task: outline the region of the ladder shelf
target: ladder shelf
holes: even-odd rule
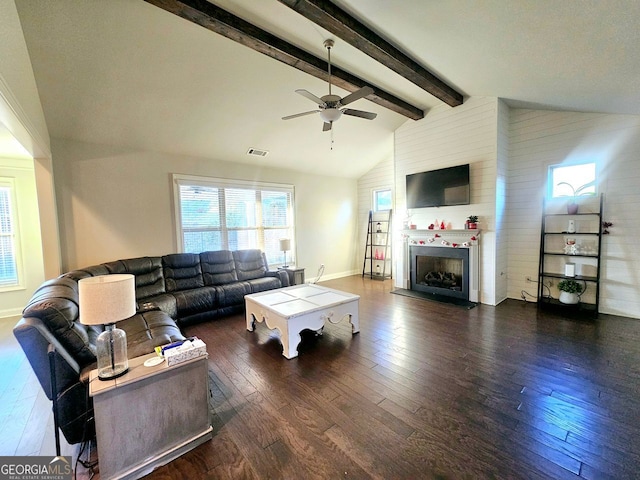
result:
[[[363,265],[362,276],[368,275],[371,279],[378,279],[382,280],[392,278],[392,263],[391,244],[392,210],[377,212],[369,211],[368,227]]]

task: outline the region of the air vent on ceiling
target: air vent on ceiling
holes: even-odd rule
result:
[[[251,155],[265,157],[269,152],[265,150],[256,149],[254,148],[250,148],[247,152],[248,155]]]

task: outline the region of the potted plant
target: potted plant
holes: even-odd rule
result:
[[[467,225],[468,229],[477,229],[477,226],[478,216],[474,215],[470,215],[467,220]]]
[[[594,192],[583,193],[585,189],[586,189],[595,185],[595,180],[583,185],[577,188],[575,188],[567,182],[559,182],[556,186],[564,185],[568,186],[572,190],[572,195],[569,195],[570,199],[567,205],[567,214],[573,215],[578,213],[578,205],[576,202],[576,197],[582,195],[594,195]]]
[[[583,286],[575,280],[568,279],[558,282],[558,288],[560,291],[559,302],[566,304],[575,304],[579,303],[580,295],[583,291]]]

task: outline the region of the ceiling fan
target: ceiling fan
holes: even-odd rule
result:
[[[306,90],[302,89],[294,90],[299,94],[311,100],[318,105],[318,109],[287,116],[281,118],[286,120],[312,114],[319,113],[324,122],[323,127],[323,131],[328,131],[332,129],[332,124],[340,118],[343,114],[362,118],[370,120],[376,119],[377,114],[375,113],[352,109],[343,107],[361,98],[368,96],[374,92],[372,88],[368,86],[363,87],[356,91],[342,98],[331,93],[331,62],[330,51],[334,44],[333,39],[326,39],[323,46],[327,47],[328,55],[329,95],[318,97]]]

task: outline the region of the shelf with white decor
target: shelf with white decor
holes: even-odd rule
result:
[[[363,265],[362,276],[368,275],[371,279],[378,279],[382,280],[392,278],[392,257],[391,250],[392,210],[387,210],[378,212],[369,211],[368,227]]]
[[[599,304],[601,258],[603,227],[602,217],[603,209],[603,195],[585,199],[580,207],[583,211],[579,213],[561,213],[553,210],[545,199],[543,203],[540,243],[538,280],[538,307],[543,310],[550,310],[578,318],[594,318],[598,316]],[[564,304],[552,295],[552,288],[558,286],[554,280],[574,280],[583,286],[577,304]]]

